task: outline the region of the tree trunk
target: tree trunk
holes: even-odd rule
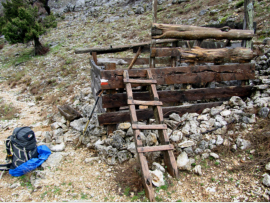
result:
[[[43,55],[47,53],[49,49],[45,47],[43,47],[43,46],[40,42],[38,37],[34,37],[35,54],[36,55]]]

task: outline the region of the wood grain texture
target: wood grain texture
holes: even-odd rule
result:
[[[232,96],[247,97],[251,95],[252,90],[252,86],[242,86],[244,87],[230,86],[232,87],[212,88],[204,88],[187,90],[169,91],[158,91],[160,102],[162,102],[164,106],[168,106],[172,104],[178,104],[183,102],[201,100],[220,98],[231,98]],[[112,95],[103,95],[102,100],[102,104],[103,108],[109,108],[127,106],[127,97],[126,93],[119,93]],[[146,92],[133,92],[133,99],[147,101],[151,101],[150,95]],[[143,105],[150,106],[150,104],[137,103],[137,105]]]
[[[155,80],[157,80],[157,84],[164,85],[178,84],[182,84],[191,83],[189,84],[197,83],[217,81],[218,82],[222,81],[239,80],[246,80],[255,78],[255,64],[234,64],[232,65],[216,65],[208,66],[210,65],[200,66],[194,66],[178,67],[174,68],[170,67],[166,68],[160,68],[150,69],[152,73]],[[113,71],[101,70],[101,78],[109,80],[109,84],[102,86],[102,89],[109,89],[124,88],[125,86],[123,80],[123,69]],[[141,78],[145,78],[146,76],[147,69],[132,69],[127,71],[131,78],[132,77]]]
[[[221,105],[224,102],[214,102],[210,103],[203,103],[192,105],[188,105],[177,107],[164,107],[162,108],[163,112],[165,118],[170,116],[170,114],[175,113],[179,114],[181,116],[186,113],[195,113],[195,112],[200,114],[205,108],[210,108]],[[100,125],[116,124],[124,122],[130,122],[130,115],[129,111],[117,111],[119,112],[115,112],[105,113],[98,116],[98,120]],[[146,120],[152,118],[153,118],[154,114],[152,109],[145,109],[141,110],[136,110],[136,113],[138,121],[142,120]]]
[[[176,25],[165,24],[161,24],[153,23],[152,28],[152,38],[155,39],[176,39],[193,40],[214,39],[221,39],[240,40],[251,39],[254,35],[254,31],[252,30],[239,30],[227,28],[210,28],[194,26],[176,24]]]

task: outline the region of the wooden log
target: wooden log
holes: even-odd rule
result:
[[[246,97],[250,96],[252,92],[252,86],[246,86],[242,87],[230,86],[232,87],[212,88],[204,88],[187,90],[175,91],[158,91],[158,95],[160,100],[164,106],[168,106],[175,103],[179,104],[183,102],[192,101],[212,99],[219,98],[228,99],[233,96]],[[120,107],[127,106],[127,97],[126,93],[119,93],[112,95],[103,95],[102,100],[103,108],[107,108]],[[149,93],[143,92],[137,92],[133,94],[133,98],[137,100],[151,101]]]
[[[158,82],[156,80],[152,80],[148,79],[150,80],[144,79],[124,79],[124,81],[123,79],[124,83],[128,83],[141,84],[155,84]]]
[[[136,54],[133,59],[129,65],[128,69],[131,69],[132,67],[135,63],[138,57],[141,53],[141,48],[140,46]]]
[[[173,150],[174,148],[175,147],[171,144],[169,145],[162,145],[158,146],[146,147],[138,147],[137,150],[138,153],[153,152],[158,151]]]
[[[97,65],[105,66],[104,65],[104,64],[109,63],[116,63],[116,65],[126,65],[130,64],[133,59],[131,58],[98,58],[98,61]],[[149,58],[137,58],[137,59],[134,64],[135,65],[149,65]],[[169,65],[170,63],[170,58],[156,58],[155,61],[156,64],[165,64]]]
[[[166,130],[167,129],[167,125],[162,124],[156,125],[144,125],[132,124],[132,129],[147,130],[158,130],[162,129]]]
[[[111,46],[99,48],[91,48],[77,49],[75,50],[75,54],[90,53],[96,52],[98,54],[115,53],[129,50],[137,47],[143,47],[145,46],[150,47],[151,43],[151,41],[149,41],[147,42],[139,43],[126,45],[116,46]],[[156,40],[156,43],[159,44],[168,43],[176,41],[179,41],[175,39],[170,39],[168,40]]]
[[[181,48],[152,48],[151,52],[151,56],[154,57],[176,56],[181,56],[181,62],[187,62],[191,63],[200,62],[226,63],[231,63],[229,62],[238,63],[244,63],[249,62],[254,58],[254,54],[252,50],[250,49],[239,47],[232,49],[225,48],[215,49],[205,49],[198,47],[196,47],[190,50],[185,50]]]
[[[233,65],[219,65],[207,66],[209,65],[201,66],[180,67],[172,68],[159,68],[151,69],[154,79],[156,79],[158,84],[162,85],[167,84],[167,85],[174,84],[184,84],[189,83],[191,84],[196,83],[218,81],[216,82],[225,81],[236,80],[240,80],[255,79],[255,64],[235,64]],[[123,70],[117,69],[119,70],[111,71],[101,70],[101,78],[109,80],[109,85],[103,85],[101,89],[109,89],[124,88],[123,75]],[[145,78],[146,76],[147,69],[132,69],[128,71],[130,77]]]
[[[210,28],[194,26],[185,25],[181,25],[161,24],[153,23],[152,28],[152,38],[155,39],[177,39],[192,40],[215,39],[222,40],[220,39],[241,40],[245,40],[251,39],[254,35],[254,31],[252,30],[240,30],[230,29],[229,27],[219,28]]]
[[[96,52],[93,52],[92,55],[93,60],[95,63],[96,65],[97,63],[97,56]]]
[[[116,125],[114,124],[112,125],[108,125],[107,128],[107,135],[109,135],[115,131],[116,129]],[[110,64],[106,64],[105,69],[108,70],[116,70],[116,64],[114,63],[108,63]],[[108,90],[105,92],[109,95],[112,95],[117,93],[117,91],[113,89],[114,90]],[[120,109],[118,108],[107,108],[107,112],[114,112]]]
[[[129,99],[127,103],[129,106],[130,104],[137,105],[152,106],[162,106],[163,104],[162,102],[158,101],[147,101],[135,100],[131,100]]]
[[[210,108],[221,105],[224,102],[214,102],[212,103],[203,103],[192,105],[186,105],[178,107],[164,107],[162,108],[163,112],[165,118],[170,116],[170,114],[175,113],[179,114],[181,116],[186,113],[199,113],[199,114],[206,108]],[[117,111],[119,112],[115,112],[105,113],[98,116],[98,120],[100,125],[116,124],[124,122],[130,122],[130,115],[129,111]],[[152,109],[144,109],[142,110],[136,110],[136,112],[138,120],[146,120],[152,118],[153,118],[154,114]]]
[[[246,30],[252,30],[254,29],[253,26],[254,11],[253,0],[245,0],[244,3],[244,22],[243,29]],[[252,47],[252,41],[250,40],[245,40],[244,42],[244,46],[251,49]]]

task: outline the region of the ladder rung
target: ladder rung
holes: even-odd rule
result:
[[[162,106],[163,104],[162,102],[158,101],[148,101],[134,100],[130,100],[129,98],[128,103],[130,105],[137,105],[152,106]]]
[[[123,79],[124,83],[129,83],[144,84],[155,84],[158,82],[156,80],[148,79],[124,79],[124,81]]]
[[[159,130],[163,129],[161,130],[165,130],[167,129],[167,125],[163,124],[153,125],[144,125],[132,124],[132,128],[138,130]]]
[[[137,150],[138,153],[149,152],[161,151],[172,150],[174,149],[174,146],[171,144],[167,145],[153,146],[152,147],[148,146],[149,147],[138,147]]]

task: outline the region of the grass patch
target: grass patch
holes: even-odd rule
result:
[[[239,8],[243,6],[244,4],[244,0],[241,0],[237,2],[235,6],[235,8]]]
[[[16,118],[16,114],[20,113],[18,109],[14,107],[12,103],[7,103],[3,100],[4,99],[0,97],[0,119],[3,120],[10,120]]]

